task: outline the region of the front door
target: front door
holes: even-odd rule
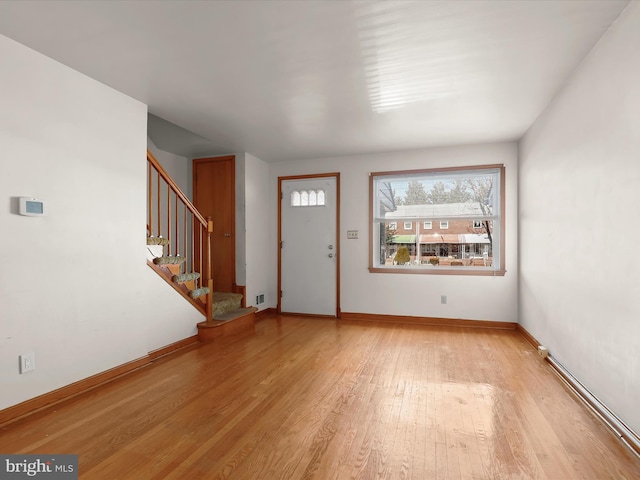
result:
[[[280,287],[281,295],[279,306],[280,312],[338,317],[339,260],[338,223],[339,174],[331,174],[326,176],[279,179],[281,196],[280,213]]]
[[[214,284],[214,290],[220,292],[232,292],[235,281],[235,156],[204,158],[193,160],[193,204],[204,217],[212,217],[213,223],[211,271]]]

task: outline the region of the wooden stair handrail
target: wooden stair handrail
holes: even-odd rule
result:
[[[199,282],[200,287],[209,287],[209,293],[206,297],[204,310],[189,298],[186,298],[206,316],[206,323],[211,324],[213,320],[213,309],[212,305],[213,291],[213,284],[211,268],[213,223],[210,216],[205,219],[156,159],[151,152],[147,150],[147,160],[150,167],[148,171],[148,218],[147,231],[148,235],[153,235],[154,201],[153,203],[154,192],[153,169],[157,174],[157,192],[156,190],[158,223],[156,232],[160,235],[165,225],[161,223],[160,213],[162,208],[161,187],[161,178],[167,186],[166,205],[166,228],[167,238],[171,242],[171,233],[175,226],[175,244],[173,248],[176,255],[180,255],[180,229],[179,200],[184,206],[182,211],[184,225],[183,250],[186,259],[191,261],[191,268],[195,267],[196,251],[199,262],[199,271],[201,275]],[[192,229],[191,233],[192,237],[189,246],[187,246],[187,210],[190,215]],[[172,192],[175,197],[175,204],[172,208]],[[169,255],[171,254],[171,244],[167,247]],[[171,213],[173,207],[175,214],[173,219]],[[165,280],[170,280],[161,273]],[[207,263],[203,265],[206,256]]]
[[[188,199],[166,171],[155,158],[151,152],[147,151],[147,159],[170,187],[175,194],[179,197],[193,215],[199,220],[203,227],[207,227],[208,225],[207,221],[199,212],[189,199]]]

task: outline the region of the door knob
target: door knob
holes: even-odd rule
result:
[[[333,254],[331,253],[329,253],[328,256],[329,258],[333,258]]]

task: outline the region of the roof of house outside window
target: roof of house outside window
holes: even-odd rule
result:
[[[414,244],[416,239],[416,235],[394,235],[390,243],[401,244]]]
[[[460,235],[456,234],[424,234],[420,236],[420,244],[438,244],[465,243],[460,241]]]
[[[487,234],[460,234],[459,237],[464,237],[460,243],[473,244],[480,244],[487,243],[485,244],[491,243]]]
[[[419,237],[419,244],[486,244],[490,243],[488,236],[485,234],[421,234]],[[416,235],[394,235],[390,243],[397,244],[416,244]]]

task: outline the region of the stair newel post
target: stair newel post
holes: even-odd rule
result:
[[[207,303],[206,307],[207,317],[206,319],[207,323],[212,323],[213,313],[212,299],[213,297],[213,281],[211,271],[212,247],[213,224],[212,217],[208,216],[207,219],[207,251],[206,274],[206,280],[209,291],[206,298]]]
[[[153,200],[152,202],[153,194],[153,171],[152,164],[147,160],[148,178],[148,185],[147,189],[148,199],[147,211],[148,223],[148,236],[153,236]]]

